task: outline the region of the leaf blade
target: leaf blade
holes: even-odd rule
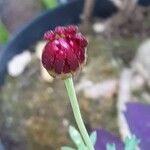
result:
[[[73,148],[68,146],[65,146],[61,147],[61,150],[76,150]]]
[[[95,145],[97,138],[97,133],[98,132],[94,131],[90,134],[90,139],[93,145]]]
[[[72,126],[70,126],[69,129],[69,134],[72,140],[77,147],[78,148],[82,148],[80,147],[84,148],[85,146],[84,142],[79,132],[80,131],[78,131]]]

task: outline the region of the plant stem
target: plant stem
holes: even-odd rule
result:
[[[94,150],[94,148],[89,136],[85,127],[83,120],[81,116],[81,114],[77,99],[75,91],[73,82],[72,77],[65,79],[64,81],[68,94],[70,101],[73,111],[75,119],[81,134],[89,150]]]

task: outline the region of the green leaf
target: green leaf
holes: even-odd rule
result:
[[[97,135],[96,131],[94,131],[90,134],[90,138],[93,145],[95,145],[97,139]]]
[[[107,144],[106,147],[107,150],[116,150],[116,147],[114,143],[112,144]]]
[[[61,146],[61,150],[76,150],[72,148],[67,146],[63,146],[62,148]]]
[[[57,5],[57,0],[43,0],[43,3],[45,7],[49,9],[50,7],[50,9],[55,8],[58,4]]]
[[[78,150],[88,150],[88,149],[85,145],[84,147],[80,146],[82,147],[78,147]]]
[[[72,126],[70,126],[69,129],[69,134],[72,140],[75,144],[77,147],[78,148],[84,148],[85,146],[82,138],[79,132]]]
[[[0,43],[3,44],[7,42],[9,35],[9,34],[4,24],[0,21]]]
[[[125,140],[125,150],[136,150],[137,147],[140,142],[139,138],[138,140],[134,134],[133,136],[129,137],[128,136]]]

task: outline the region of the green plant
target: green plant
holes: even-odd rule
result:
[[[9,34],[4,24],[0,21],[0,44],[3,44],[7,42],[9,35]]]
[[[48,9],[52,9],[56,7],[58,5],[57,0],[42,0],[43,5]]]

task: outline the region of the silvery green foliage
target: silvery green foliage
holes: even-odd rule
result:
[[[124,143],[125,147],[124,150],[136,150],[136,147],[137,149],[139,142],[140,144],[140,140],[135,137],[137,136],[133,135],[129,138],[129,137],[126,138]],[[112,144],[107,144],[106,147],[107,150],[116,150],[116,147],[114,143]]]
[[[64,146],[60,149],[63,150],[76,150],[72,148],[67,146]]]
[[[134,135],[129,138],[128,136],[125,140],[125,150],[136,150],[137,147],[140,142],[140,140],[135,137],[137,136]]]
[[[71,139],[75,145],[76,147],[77,148],[68,147],[70,146],[65,146],[61,147],[61,150],[88,150],[88,149],[85,144],[81,135],[79,131],[72,126],[70,126],[69,129],[69,134],[71,138]],[[140,140],[136,138],[136,136],[134,135],[129,138],[129,137],[126,138],[124,143],[125,147],[124,150],[136,150],[136,147],[137,149],[139,142],[140,144]],[[92,141],[93,145],[95,145],[97,138],[97,136],[96,131],[93,131],[90,135],[91,143]],[[117,150],[116,147],[116,146],[113,142],[112,144],[108,143],[106,146],[106,150]]]
[[[97,139],[97,135],[96,131],[94,131],[90,134],[90,138],[93,145],[95,145]]]
[[[112,144],[107,144],[106,147],[107,150],[116,150],[116,147],[114,143]]]
[[[71,139],[76,146],[76,149],[72,148],[73,147],[64,146],[60,149],[63,150],[88,150],[88,149],[85,144],[80,133],[79,132],[79,131],[72,126],[70,126],[69,129],[69,134],[71,138]],[[90,138],[93,144],[94,145],[95,145],[97,136],[96,131],[95,131],[91,133]]]

